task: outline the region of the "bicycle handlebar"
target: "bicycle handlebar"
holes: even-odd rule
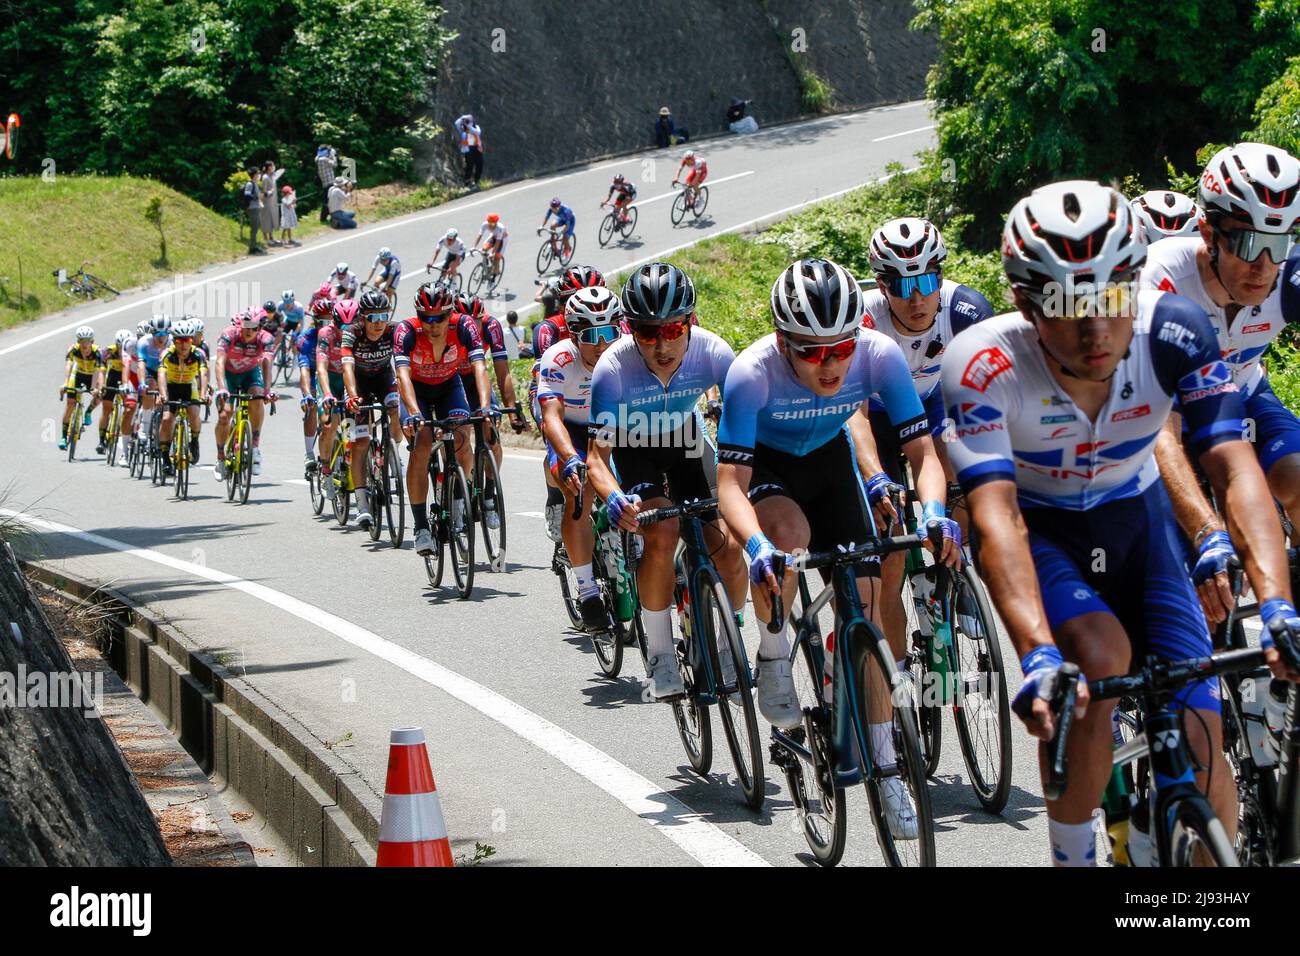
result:
[[[706,498],[668,507],[645,510],[637,515],[638,524],[643,527],[662,521],[680,517],[696,518],[717,507],[717,498]]]
[[[576,467],[576,472],[579,478],[579,483],[580,487],[575,499],[574,507],[572,515],[573,520],[578,520],[581,516],[583,508],[583,502],[584,494],[582,490],[586,483],[588,468],[586,464],[581,463]]]
[[[814,552],[799,552],[790,556],[789,566],[797,571],[812,570],[824,567],[856,563],[864,559],[883,556],[894,552],[910,550],[920,544],[924,533],[913,533],[899,536],[871,538],[865,544],[851,544],[846,547],[841,545],[836,551]]]
[[[1079,682],[1081,674],[1078,664],[1066,662],[1061,667],[1050,703],[1056,726],[1053,738],[1048,744],[1048,778],[1044,783],[1044,794],[1046,798],[1056,800],[1064,793],[1068,783],[1068,763],[1066,750],[1069,732],[1073,722]]]

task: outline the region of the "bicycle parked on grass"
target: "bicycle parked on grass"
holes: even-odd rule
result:
[[[228,500],[233,501],[238,493],[240,504],[246,503],[250,494],[253,460],[253,442],[250,409],[251,402],[257,400],[271,402],[270,413],[275,415],[275,402],[270,396],[245,393],[231,393],[227,399],[235,404],[227,438],[221,451],[225,469],[225,478]]]
[[[503,269],[499,269],[496,264],[495,254],[486,253],[480,249],[474,249],[469,252],[470,256],[478,257],[480,261],[474,265],[468,283],[468,293],[472,295],[485,295],[489,296],[495,293],[502,277]]]
[[[843,856],[847,831],[845,787],[864,784],[880,849],[887,866],[932,866],[936,864],[932,813],[915,713],[911,706],[893,706],[893,759],[883,757],[869,728],[874,695],[885,693],[895,704],[893,689],[905,686],[886,638],[864,614],[853,569],[860,562],[918,546],[921,540],[916,534],[870,540],[865,544],[831,552],[791,555],[790,567],[799,572],[827,568],[831,581],[811,602],[805,600],[795,621],[795,636],[790,653],[796,688],[804,719],[803,726],[790,730],[772,729],[771,762],[784,771],[796,807],[803,820],[805,838],[816,860],[823,866],[835,866]],[[885,812],[891,780],[903,787],[915,813],[915,833],[894,834]],[[830,702],[825,694],[826,656],[816,616],[834,599]],[[774,596],[773,622],[782,618],[780,596]]]
[[[365,473],[371,508],[371,522],[369,533],[372,541],[378,541],[386,523],[391,546],[400,548],[404,538],[405,520],[405,482],[397,445],[392,436],[387,406],[377,403],[358,407],[357,412],[378,423],[370,425],[371,438],[367,449]]]
[[[441,587],[446,562],[449,557],[456,588],[462,599],[468,599],[473,588],[475,535],[471,495],[466,477],[455,455],[455,429],[466,422],[464,416],[426,421],[423,425],[434,428],[434,441],[429,462],[429,515],[430,529],[435,541],[436,556],[425,556],[426,573],[431,587]]]
[[[58,288],[69,298],[79,296],[89,300],[96,298],[100,292],[106,292],[116,296],[122,294],[103,280],[86,272],[84,268],[91,260],[82,261],[78,269],[69,276],[66,269],[58,269],[51,272],[57,281]]]
[[[538,274],[542,275],[549,269],[553,261],[558,263],[561,267],[567,267],[573,257],[576,247],[576,234],[567,234],[561,229],[542,227],[537,230],[537,234],[545,236],[537,254],[536,265]]]
[[[673,226],[679,225],[688,211],[698,220],[707,206],[709,198],[709,190],[707,185],[692,186],[682,183],[680,187],[680,191],[671,204],[670,215]]]
[[[598,233],[599,245],[605,247],[617,232],[623,239],[631,238],[636,226],[639,212],[634,204],[623,208],[615,204],[601,221]],[[602,208],[610,204],[602,203]]]

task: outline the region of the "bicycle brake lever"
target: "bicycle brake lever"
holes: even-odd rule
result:
[[[1078,665],[1072,662],[1066,662],[1060,668],[1051,701],[1051,708],[1056,721],[1056,732],[1048,745],[1048,777],[1044,784],[1044,794],[1047,799],[1058,800],[1065,791],[1068,783],[1067,743],[1074,716],[1080,672]]]

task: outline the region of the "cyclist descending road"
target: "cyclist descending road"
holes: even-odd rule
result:
[[[1292,664],[1300,663],[1300,622],[1292,605],[1278,521],[1257,503],[1268,498],[1265,481],[1250,448],[1241,438],[1243,405],[1202,308],[1189,299],[1155,290],[1131,293],[1148,246],[1127,202],[1115,190],[1094,182],[1070,181],[1043,187],[1014,205],[1001,243],[1003,262],[1019,311],[983,321],[957,336],[942,359],[942,389],[956,432],[948,450],[971,509],[983,575],[1026,678],[1013,706],[1033,735],[1047,740],[1054,730],[1049,702],[1064,660],[1077,662],[1085,678],[1125,673],[1149,653],[1167,661],[1211,654],[1206,623],[1181,556],[1181,545],[1152,450],[1175,398],[1186,416],[1194,453],[1208,474],[1226,487],[1225,511],[1262,609],[1270,664],[1280,676],[1289,672],[1273,644],[1274,637]],[[1052,861],[1059,866],[1095,865],[1093,815],[1111,773],[1112,699],[1091,705],[1082,679],[1070,743],[1068,788],[1047,806]],[[1178,695],[1177,704],[1195,715],[1183,725],[1201,772],[1198,780],[1230,834],[1237,816],[1234,779],[1224,760],[1217,680],[1195,682]]]
[[[637,193],[636,187],[621,173],[615,176],[609,188],[606,199],[601,203],[601,209],[612,202],[612,204],[620,222],[626,219],[628,206],[635,200]]]
[[[391,314],[388,297],[379,289],[368,289],[359,299],[356,319],[341,328],[341,363],[346,392],[346,411],[353,421],[361,405],[382,404],[389,410],[391,434],[398,435],[401,430],[397,384],[393,368],[395,326],[390,323]],[[366,474],[367,453],[370,443],[368,420],[354,426],[351,474],[357,505],[357,523],[362,530],[369,530],[372,520]]]
[[[589,507],[588,486],[580,476],[580,468],[587,460],[591,399],[591,378],[598,360],[619,337],[619,320],[622,310],[618,297],[604,286],[581,288],[569,297],[564,316],[569,336],[550,347],[541,358],[538,390],[547,467],[564,497],[561,528],[562,539],[576,578],[583,625],[593,634],[609,629],[610,623],[592,565],[594,532],[588,506],[575,518],[574,505],[579,494]]]
[[[459,267],[467,253],[465,244],[459,237],[458,229],[448,228],[439,241],[427,265],[426,270],[439,270],[440,274],[439,278],[444,281],[450,281],[457,275]]]
[[[591,486],[605,499],[611,523],[625,530],[644,534],[644,546],[637,573],[652,696],[662,700],[682,695],[685,687],[674,650],[671,611],[675,574],[674,559],[679,536],[677,520],[667,520],[642,529],[635,518],[643,510],[714,497],[716,486],[716,455],[696,406],[708,388],[722,385],[736,355],[720,336],[691,324],[697,306],[694,286],[682,269],[659,261],[641,267],[629,276],[619,297],[631,332],[602,355],[593,372],[588,462]],[[746,571],[740,548],[714,512],[706,519],[710,545],[733,610],[743,608],[747,590]]]
[[[695,150],[688,150],[683,156],[671,185],[676,186],[680,182],[684,182],[687,189],[692,195],[692,203],[694,200],[694,196],[707,177],[709,172],[707,162]]]
[[[355,300],[359,285],[359,278],[351,271],[347,262],[339,261],[334,270],[326,280],[334,297],[338,299]]]
[[[538,230],[550,229],[552,244],[558,239],[562,240],[560,248],[567,252],[573,240],[576,223],[576,216],[570,207],[562,203],[559,198],[555,197],[550,201]],[[566,255],[559,253],[554,257],[562,261],[568,260]],[[541,263],[537,271],[541,271]]]
[[[100,429],[100,448],[96,451],[102,455],[106,450],[108,437],[107,432],[109,415],[113,403],[110,391],[119,388],[131,388],[136,379],[134,357],[137,345],[137,335],[129,329],[120,329],[115,333],[113,346],[106,348],[103,353],[106,370],[106,376],[103,386],[104,409]],[[132,427],[137,401],[133,391],[124,397],[122,419],[118,427],[118,434],[125,436],[132,435]]]
[[[157,390],[157,378],[159,362],[169,343],[170,318],[162,314],[154,314],[145,325],[144,333],[137,336],[136,359],[139,366],[140,390],[140,413],[136,421],[136,436],[138,441],[144,442],[155,402],[155,396],[149,393]]]
[[[347,395],[342,366],[342,330],[356,320],[358,304],[355,300],[337,300],[332,307],[330,322],[320,329],[316,337],[315,354],[317,407],[321,422],[317,452],[322,491],[327,499],[333,499],[337,491],[330,463],[333,457],[336,437],[347,410],[339,407]]]
[[[509,234],[497,213],[489,213],[481,226],[479,234],[474,243],[484,254],[492,257],[494,272],[499,275],[503,273],[504,267],[504,254]]]
[[[98,402],[105,364],[101,352],[96,346],[94,329],[88,326],[83,326],[76,329],[74,342],[66,354],[60,397],[65,399],[62,423],[62,436],[58,446],[61,451],[67,448],[69,426],[76,407],[78,390],[92,393],[91,403],[86,407],[83,421],[78,423],[78,427],[88,427],[92,420],[94,404]]]
[[[369,286],[374,281],[374,288],[386,295],[390,302],[390,309],[395,307],[397,290],[401,275],[401,262],[388,247],[384,247],[379,250],[368,275],[363,284]]]

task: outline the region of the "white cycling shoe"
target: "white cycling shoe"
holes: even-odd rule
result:
[[[784,729],[792,729],[802,724],[802,714],[794,687],[790,661],[786,658],[767,660],[760,657],[758,661],[758,699],[760,714],[774,726]]]
[[[213,470],[215,480],[221,482],[225,480],[226,475],[224,458],[219,455],[215,461]]]
[[[564,504],[545,505],[545,519],[547,536],[554,543],[562,543],[561,526]]]
[[[256,447],[253,450],[253,454],[252,475],[257,476],[261,474],[261,455],[260,448]]]
[[[486,503],[484,506],[484,512],[487,527],[491,530],[499,530],[501,524],[499,515],[496,509],[495,503]]]
[[[686,692],[677,662],[676,655],[672,653],[664,653],[650,658],[649,663],[650,694],[656,701],[681,696]]]
[[[880,790],[883,810],[887,825],[893,837],[900,840],[916,840],[919,836],[919,827],[916,809],[910,795],[901,782],[895,777],[885,778]]]
[[[414,542],[414,549],[419,554],[427,557],[435,554],[436,546],[432,535],[430,529],[426,528],[422,528],[416,532]]]

